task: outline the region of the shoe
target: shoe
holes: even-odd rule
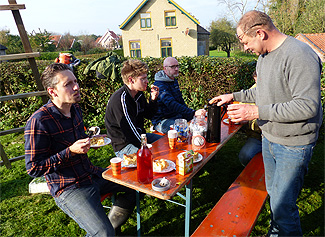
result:
[[[108,215],[108,217],[115,231],[116,236],[121,234],[121,225],[122,225],[126,222],[129,217],[131,213],[131,210],[119,207],[120,206],[115,206],[113,205]]]

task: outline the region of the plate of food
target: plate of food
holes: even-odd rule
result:
[[[110,144],[111,140],[111,139],[103,135],[96,135],[90,138],[90,140],[91,148],[96,148],[104,146]]]
[[[225,118],[223,121],[224,123],[229,124],[229,118]],[[239,123],[237,121],[236,123],[232,123],[238,125]]]
[[[135,154],[126,155],[126,154],[123,155],[122,166],[123,167],[129,168],[133,168],[137,167],[137,153],[133,153]]]
[[[158,173],[165,173],[170,172],[176,169],[176,166],[174,162],[169,160],[163,159],[158,159],[153,162],[153,172]]]
[[[178,157],[181,156],[183,156],[185,158],[190,158],[188,157],[193,156],[193,163],[197,163],[201,161],[202,161],[203,157],[200,153],[196,152],[195,152],[192,150],[188,151],[186,151],[179,154],[178,153]]]

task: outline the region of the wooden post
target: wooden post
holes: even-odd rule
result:
[[[11,164],[5,152],[4,151],[3,147],[0,141],[0,154],[3,161],[3,163],[8,169],[12,168]]]
[[[32,49],[24,26],[23,23],[19,10],[12,10],[12,13],[16,23],[22,42],[24,49],[26,53],[32,53]],[[38,90],[40,91],[44,90],[40,79],[40,75],[38,69],[35,59],[36,58],[28,58],[33,74],[35,78]],[[48,98],[46,97],[48,96],[41,96],[43,104],[47,103]],[[15,0],[8,0],[9,4],[17,4]]]

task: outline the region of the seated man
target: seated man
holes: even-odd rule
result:
[[[261,131],[257,123],[256,119],[249,121],[242,127],[245,131],[248,138],[246,142],[242,148],[241,149],[238,156],[240,163],[244,166],[246,166],[249,162],[257,153],[262,152],[262,142]],[[255,83],[251,88],[255,88],[256,87],[256,83],[257,77],[256,71],[254,71],[253,76]]]
[[[246,142],[242,148],[241,149],[238,156],[240,163],[244,166],[246,166],[249,162],[257,153],[262,152],[262,142],[261,131],[258,125],[257,124],[257,119],[250,121],[246,124],[243,127],[248,138]]]
[[[156,131],[166,134],[170,128],[170,125],[173,125],[176,119],[182,118],[190,121],[194,116],[205,115],[206,111],[202,109],[196,111],[187,107],[182,97],[181,90],[180,92],[178,81],[176,78],[179,74],[179,66],[178,62],[175,58],[171,57],[167,57],[164,61],[163,65],[163,69],[155,74],[155,80],[154,85],[159,87],[160,93],[158,99],[158,110],[155,116],[153,117],[152,122]]]
[[[151,119],[157,109],[157,99],[159,92],[159,88],[155,86],[152,86],[150,99],[148,104],[143,92],[147,89],[148,82],[147,77],[148,66],[145,63],[139,60],[131,59],[126,61],[125,60],[121,73],[124,84],[120,89],[113,93],[109,100],[106,108],[105,121],[108,137],[111,139],[114,152],[115,152],[116,156],[123,158],[123,154],[131,154],[136,153],[141,146],[141,134],[146,133],[144,126],[144,118]],[[160,135],[148,133],[147,136],[148,143],[152,143],[162,137]]]
[[[81,110],[77,103],[81,100],[79,86],[71,68],[65,64],[55,63],[47,67],[42,74],[41,79],[43,86],[50,96],[50,100],[33,114],[27,122],[25,129],[25,161],[27,172],[30,176],[35,177],[45,176],[51,195],[53,196],[58,207],[77,222],[81,228],[85,230],[89,236],[110,236],[114,235],[114,229],[118,227],[126,221],[134,208],[136,196],[135,191],[102,178],[102,173],[104,169],[93,165],[87,155],[90,148],[90,140],[85,133]],[[114,204],[107,216],[100,200],[100,196],[107,193],[116,193],[118,192],[125,192],[122,194],[118,194]]]

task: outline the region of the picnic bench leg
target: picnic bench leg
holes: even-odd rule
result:
[[[139,236],[141,236],[141,226],[140,211],[140,193],[137,189],[136,194],[136,198],[137,214],[137,236],[141,237]]]
[[[190,228],[191,210],[192,206],[191,202],[192,198],[192,180],[187,184],[185,185],[186,191],[186,200],[185,217],[185,237],[189,237],[190,236],[189,234]]]

